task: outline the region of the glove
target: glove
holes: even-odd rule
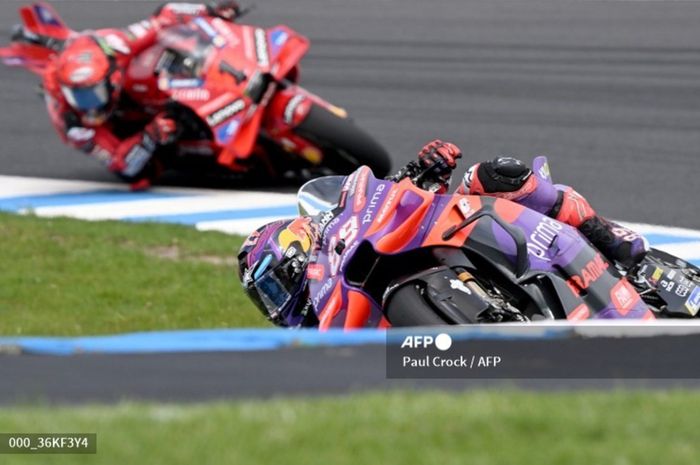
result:
[[[159,145],[168,145],[172,143],[177,139],[178,131],[177,123],[172,119],[158,114],[146,128],[145,132],[151,137],[154,142]]]
[[[241,8],[237,1],[233,0],[220,0],[212,2],[208,5],[208,10],[211,16],[216,16],[223,19],[231,22],[235,20],[235,18],[239,16],[241,11]]]
[[[424,146],[418,155],[420,164],[423,168],[428,169],[436,165],[435,169],[438,173],[442,173],[446,171],[451,172],[456,166],[456,160],[462,157],[461,150],[454,144],[436,139]]]

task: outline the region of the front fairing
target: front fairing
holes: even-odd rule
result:
[[[360,289],[349,284],[344,277],[345,270],[361,243],[367,242],[381,255],[399,254],[426,247],[456,247],[483,258],[520,286],[542,286],[543,279],[553,289],[560,309],[572,319],[595,318],[643,318],[648,310],[628,283],[620,277],[598,251],[590,245],[576,229],[507,200],[476,196],[438,195],[418,189],[407,180],[397,183],[375,179],[366,166],[344,179],[339,192],[322,196],[326,206],[314,211],[320,234],[320,245],[309,267],[310,298],[323,329],[335,326],[346,326],[349,319],[356,321],[358,312],[367,315],[364,326],[385,326],[380,305]],[[450,236],[445,233],[452,227],[464,222],[466,218],[474,220]]]
[[[319,199],[324,201],[330,210],[318,209],[314,211],[321,236],[319,248],[309,267],[308,277],[311,301],[323,329],[335,326],[344,327],[366,326],[374,327],[387,325],[382,313],[381,306],[360,288],[350,285],[343,276],[350,260],[362,242],[369,241],[375,249],[390,253],[397,253],[419,247],[428,230],[428,223],[421,220],[430,216],[434,194],[414,189],[408,180],[399,184],[374,178],[369,167],[362,167],[347,177],[334,179],[335,185],[341,178],[340,190],[331,195],[313,197],[311,205],[318,205]],[[388,246],[395,247],[402,244],[395,252],[386,251]],[[312,206],[306,206],[304,212],[311,212]]]
[[[258,135],[260,115],[263,108],[251,99],[249,95],[263,73],[276,73],[290,64],[279,63],[283,58],[282,53],[288,44],[297,40],[306,43],[304,38],[285,26],[278,26],[268,29],[231,23],[218,18],[196,18],[190,22],[166,28],[158,33],[157,43],[137,56],[129,66],[127,74],[129,81],[128,91],[137,99],[161,95],[193,110],[209,128],[215,142],[220,146],[246,152],[233,155],[244,157],[249,155],[252,145],[247,143],[242,146],[233,145],[241,133]],[[255,127],[246,127],[250,121],[255,121]]]

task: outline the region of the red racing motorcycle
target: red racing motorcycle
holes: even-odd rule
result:
[[[268,29],[226,21],[219,18],[197,17],[191,21],[161,29],[155,44],[135,56],[124,71],[125,77],[124,92],[136,102],[157,103],[178,121],[182,129],[175,144],[158,150],[155,155],[162,165],[175,171],[222,175],[240,174],[253,177],[256,173],[268,179],[283,175],[346,174],[363,165],[368,165],[380,178],[390,171],[390,159],[384,148],[351,121],[344,110],[307,91],[298,84],[300,61],[311,45],[308,39],[282,24]],[[78,33],[66,27],[49,4],[39,3],[20,8],[22,23],[16,27],[10,46],[0,49],[0,56],[7,65],[21,66],[41,76],[50,60],[54,59],[68,40]]]

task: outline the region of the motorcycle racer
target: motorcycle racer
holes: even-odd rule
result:
[[[165,27],[186,22],[197,17],[217,17],[234,22],[240,11],[238,4],[231,0],[221,0],[213,4],[166,3],[157,9],[149,19],[131,25],[125,29],[104,29],[83,32],[68,39],[57,58],[50,63],[44,76],[43,87],[47,108],[53,125],[65,143],[103,162],[111,170],[130,183],[133,190],[147,188],[160,169],[152,156],[156,148],[174,143],[180,130],[175,119],[170,118],[161,102],[140,99],[138,92],[124,86],[124,70],[133,59],[156,41],[158,31]]]
[[[457,194],[470,195],[483,195],[507,199],[515,202],[577,228],[590,242],[611,260],[619,263],[628,268],[639,262],[648,250],[648,244],[640,235],[631,230],[598,215],[585,198],[571,187],[563,185],[554,185],[551,181],[547,167],[542,167],[542,172],[535,172],[520,160],[510,157],[498,157],[493,160],[477,163],[468,169],[456,191]],[[413,177],[425,170],[432,170],[432,175],[420,187],[440,193],[446,193],[450,186],[452,172],[456,166],[456,160],[462,156],[460,149],[453,144],[435,140],[425,146],[419,154],[419,160],[410,163],[392,179],[397,181],[404,177]]]
[[[246,292],[266,318],[278,326],[309,327],[317,326],[318,322],[308,295],[307,274],[313,272],[309,266],[313,260],[313,252],[321,239],[319,228],[312,217],[303,216],[295,219],[273,222],[254,231],[244,243],[238,255],[239,277]],[[513,201],[575,227],[607,257],[625,267],[631,267],[642,259],[648,250],[647,242],[639,235],[598,215],[585,199],[569,186],[553,185],[545,168],[534,171],[516,158],[502,157],[476,164],[469,169],[457,190],[456,194],[493,196]],[[434,139],[419,152],[417,160],[410,162],[395,174],[385,179],[397,182],[408,177],[417,187],[444,195],[449,189],[452,173],[463,153],[456,145]]]

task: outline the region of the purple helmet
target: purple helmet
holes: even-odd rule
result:
[[[316,245],[317,233],[316,226],[309,217],[301,217],[291,220],[277,221],[262,227],[251,234],[243,244],[238,256],[239,266],[239,276],[245,291],[266,318],[279,326],[314,326],[317,322],[316,317],[306,296],[307,292],[306,270],[310,255]]]

